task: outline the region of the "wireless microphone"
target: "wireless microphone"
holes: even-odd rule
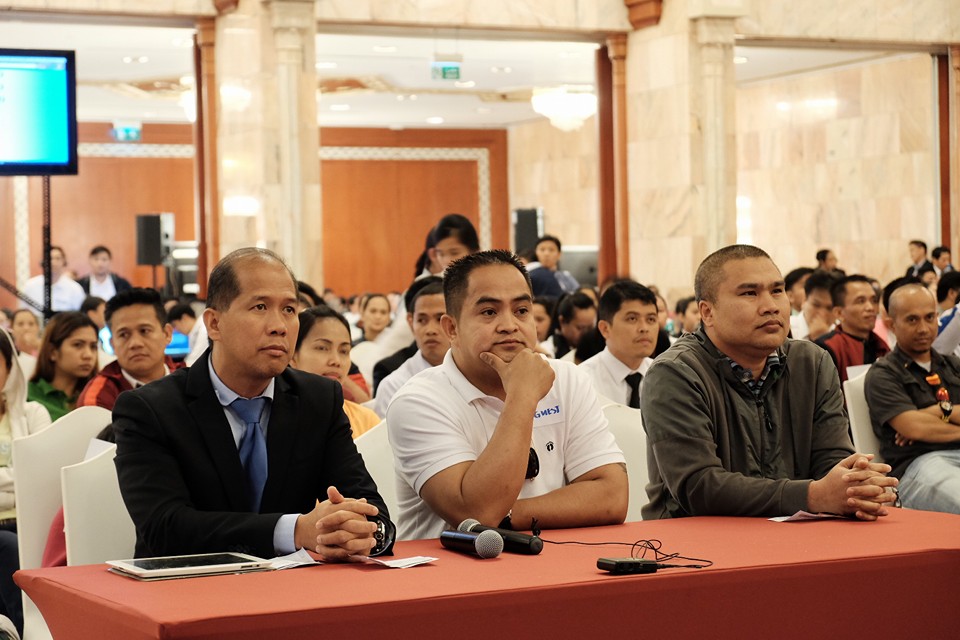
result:
[[[474,554],[482,558],[493,558],[498,556],[504,548],[504,540],[496,532],[490,531],[476,532],[452,531],[443,531],[440,535],[440,541],[443,547],[457,551]]]
[[[529,555],[538,555],[542,550],[544,542],[537,536],[529,535],[509,530],[485,526],[475,519],[467,519],[460,523],[457,531],[466,532],[480,532],[493,531],[502,538],[505,552]]]

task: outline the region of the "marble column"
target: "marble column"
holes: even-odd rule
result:
[[[236,10],[217,19],[217,79],[219,92],[220,212],[219,238],[221,254],[252,244],[274,250],[286,259],[298,277],[319,287],[323,284],[322,268],[318,134],[316,115],[315,29],[313,0],[241,0]]]
[[[620,275],[629,273],[630,267],[629,205],[627,148],[628,122],[626,89],[627,77],[626,68],[627,46],[627,37],[622,33],[607,38],[607,48],[611,64],[613,107],[613,137],[614,151],[615,205],[616,273]]]
[[[735,242],[737,238],[736,189],[736,160],[735,79],[733,65],[734,19],[726,17],[700,17],[693,20],[695,37],[691,59],[691,76],[694,80],[692,112],[698,121],[700,134],[699,147],[700,162],[702,169],[702,207],[701,212],[706,250],[710,251]]]

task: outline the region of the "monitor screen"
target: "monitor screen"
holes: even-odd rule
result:
[[[78,173],[76,106],[76,80],[74,51],[4,49],[0,48],[0,150],[0,175],[73,175]]]
[[[165,354],[176,360],[182,360],[190,353],[190,349],[188,336],[174,330],[170,344],[165,348]],[[99,338],[103,351],[110,355],[115,355],[113,348],[110,342],[111,334],[109,327],[103,327],[99,332]]]

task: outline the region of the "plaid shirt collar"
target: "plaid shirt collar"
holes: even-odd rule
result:
[[[751,370],[745,368],[726,355],[725,359],[732,369],[735,376],[745,384],[751,391],[755,397],[759,398],[762,392],[765,383],[769,378],[771,373],[778,372],[783,366],[783,362],[776,351],[768,356],[764,367],[758,379],[754,378]]]

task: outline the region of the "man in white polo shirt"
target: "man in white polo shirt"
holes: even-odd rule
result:
[[[656,346],[659,330],[657,297],[650,289],[632,280],[622,280],[607,288],[600,300],[598,329],[606,341],[604,350],[581,363],[579,367],[589,375],[597,392],[600,396],[636,409],[640,408],[642,378],[652,362],[651,356]]]
[[[394,397],[386,417],[397,467],[401,539],[437,537],[441,531],[471,517],[489,526],[527,530],[533,527],[560,528],[621,523],[625,517],[628,503],[628,484],[623,455],[614,441],[589,380],[570,363],[547,360],[532,351],[537,342],[529,277],[517,258],[506,251],[485,251],[457,260],[446,269],[444,280],[446,311],[441,324],[452,345],[442,364],[414,376]]]

